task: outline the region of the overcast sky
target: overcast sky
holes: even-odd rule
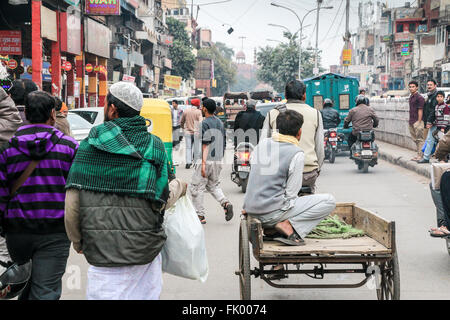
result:
[[[244,37],[244,52],[247,58],[247,63],[253,62],[253,48],[263,47],[267,45],[276,46],[277,42],[267,41],[267,39],[286,41],[282,36],[283,28],[268,26],[268,23],[283,25],[295,33],[299,27],[299,22],[293,13],[285,9],[271,6],[271,2],[279,3],[294,10],[301,20],[308,10],[315,8],[318,3],[314,0],[233,0],[226,3],[201,6],[198,15],[198,26],[211,29],[214,42],[221,41],[234,49],[236,53],[241,50],[242,41],[239,37]],[[322,65],[326,68],[333,64],[338,64],[344,43],[342,39],[345,31],[345,8],[346,0],[324,0],[322,6],[331,6],[335,8],[320,11],[319,26],[319,48],[322,52]],[[309,13],[303,23],[306,27],[303,32],[307,37],[303,43],[315,47],[315,38],[316,11]],[[358,20],[358,2],[366,2],[370,0],[350,0],[350,32],[356,31]],[[401,7],[407,1],[401,0],[379,0],[383,2],[387,2],[389,7]],[[194,4],[203,4],[220,1],[221,0],[194,0]],[[231,24],[234,30],[230,36],[227,32]],[[191,4],[191,0],[187,0],[187,4]],[[413,3],[418,1],[410,0],[409,2]],[[194,7],[194,17],[197,11]]]

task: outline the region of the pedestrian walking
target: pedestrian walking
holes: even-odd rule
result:
[[[173,100],[171,105],[172,117],[172,127],[173,141],[173,145],[175,149],[178,149],[182,137],[180,127],[181,129],[181,125],[180,123],[183,112],[179,106],[177,101]]]
[[[90,131],[89,138],[82,141],[69,175],[67,184],[66,209],[65,223],[68,236],[77,252],[84,255],[90,265],[88,271],[87,300],[124,300],[133,299],[140,300],[159,299],[162,286],[162,269],[160,252],[166,240],[166,235],[162,226],[165,207],[171,196],[176,198],[185,193],[187,185],[175,180],[171,182],[172,191],[169,187],[170,164],[162,140],[147,132],[146,119],[139,115],[143,104],[143,94],[134,84],[127,82],[118,82],[111,86],[106,98],[105,115],[105,122]]]
[[[72,136],[71,130],[70,129],[70,125],[67,119],[67,112],[66,114],[62,112],[63,102],[57,97],[55,97],[56,105],[56,120],[55,127],[66,135],[68,136]]]
[[[437,104],[434,109],[434,112],[429,114],[427,121],[428,135],[426,139],[426,146],[423,157],[418,163],[429,163],[430,157],[432,156],[433,150],[436,144],[436,140],[433,134],[437,130],[442,131],[444,134],[449,126],[450,128],[450,109],[448,105],[444,101],[445,96],[442,91],[438,91],[436,95]]]
[[[302,138],[300,142],[300,147],[304,152],[305,156],[303,180],[303,186],[307,186],[311,188],[314,193],[315,185],[325,158],[324,143],[324,134],[322,117],[319,111],[311,107],[305,103],[306,97],[306,86],[302,81],[294,80],[287,83],[285,89],[285,94],[287,101],[285,105],[285,109],[290,110],[294,110],[298,112],[303,116],[304,122],[302,132]],[[274,108],[266,117],[263,129],[270,136],[277,129],[276,122],[277,117],[284,109]]]
[[[25,112],[25,106],[28,94],[35,91],[39,90],[38,86],[30,80],[26,79],[17,79],[12,82],[12,86],[9,91],[9,95],[13,100],[20,113],[22,120],[22,126],[30,124],[26,117]]]
[[[224,208],[226,221],[230,221],[233,216],[233,207],[231,203],[226,197],[220,187],[220,174],[222,169],[224,156],[226,145],[226,139],[225,130],[222,121],[215,116],[216,104],[214,100],[210,99],[203,100],[202,112],[205,118],[202,122],[201,133],[201,159],[196,160],[195,169],[190,188],[193,204],[202,224],[206,224],[205,214],[205,210],[203,202],[206,191],[210,193],[220,205]]]
[[[9,253],[13,261],[20,265],[32,260],[32,270],[31,279],[18,299],[25,300],[56,300],[60,299],[62,284],[61,280],[65,270],[69,254],[70,242],[66,234],[64,224],[64,204],[66,179],[78,146],[76,141],[53,127],[56,120],[55,101],[53,97],[42,91],[36,91],[29,94],[26,100],[25,109],[26,117],[30,124],[19,128],[10,141],[0,148],[0,213],[3,217],[3,227]]]
[[[203,119],[202,117],[202,113],[200,109],[200,99],[193,99],[191,102],[192,106],[187,108],[183,113],[180,123],[182,130],[183,128],[185,138],[186,146],[186,169],[189,169],[191,166],[193,161],[196,148],[195,147],[195,141],[198,141],[199,133],[199,126]]]
[[[418,83],[415,81],[409,81],[409,90],[411,94],[409,100],[409,130],[412,138],[416,145],[417,156],[410,160],[416,161],[420,160],[423,156],[422,149],[424,141],[424,123],[423,119],[425,100],[418,92]]]
[[[8,95],[3,88],[0,87],[0,147],[9,141],[15,132],[19,127],[22,123],[22,118],[21,120],[20,114],[13,101]],[[10,260],[4,238],[0,235],[0,261],[6,262]]]

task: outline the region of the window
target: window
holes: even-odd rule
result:
[[[350,100],[350,98],[349,94],[341,94],[339,97],[339,106],[341,110],[348,110],[350,106],[349,104]]]
[[[397,24],[397,33],[400,33],[404,31],[404,25],[402,24]]]
[[[323,108],[323,96],[314,96],[313,98],[313,102],[314,108],[318,110],[322,110]]]
[[[414,23],[410,23],[409,26],[409,32],[414,33],[416,32],[416,24]]]

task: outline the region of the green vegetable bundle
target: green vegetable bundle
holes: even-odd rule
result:
[[[306,237],[309,238],[322,239],[345,238],[343,239],[354,237],[364,236],[365,234],[364,230],[357,229],[346,223],[340,219],[337,215],[333,215],[321,221]]]

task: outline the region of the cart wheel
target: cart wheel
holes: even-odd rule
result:
[[[394,254],[391,260],[380,265],[381,279],[380,288],[377,288],[377,294],[378,300],[400,300],[400,279],[399,264],[397,254]]]
[[[247,218],[243,218],[240,225],[239,242],[239,274],[240,294],[241,300],[251,300],[251,289],[250,266],[250,256],[249,243],[247,223]]]

